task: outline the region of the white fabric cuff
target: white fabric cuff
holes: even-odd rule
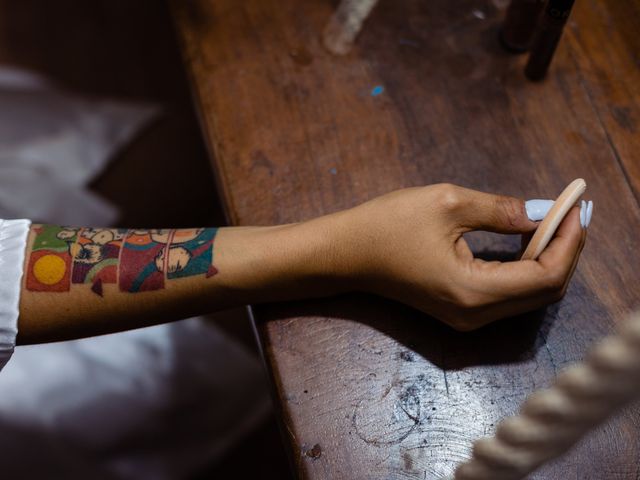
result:
[[[17,333],[17,329],[21,283],[27,239],[31,222],[27,220],[0,220],[0,371],[10,358],[14,350]]]

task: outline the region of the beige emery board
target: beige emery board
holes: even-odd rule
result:
[[[568,213],[585,191],[587,186],[585,181],[579,178],[569,184],[555,201],[552,207],[547,214],[538,227],[521,258],[521,260],[536,260],[545,248],[546,248],[562,221]]]

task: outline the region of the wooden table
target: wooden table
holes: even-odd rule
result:
[[[640,175],[640,1],[579,0],[547,80],[536,85],[525,80],[522,71],[525,58],[502,52],[496,38],[506,1],[381,0],[350,56],[331,57],[320,45],[320,33],[336,3],[328,0],[175,0],[173,8],[204,129],[230,221],[238,225],[263,225],[298,221],[351,206],[396,188],[447,181],[478,189],[532,198],[556,196],[572,178],[585,177],[596,209],[584,254],[565,300],[545,310],[513,318],[472,334],[457,334],[424,315],[388,301],[364,295],[253,308],[255,319],[277,394],[295,468],[301,479],[435,479],[469,456],[472,440],[491,433],[499,419],[514,412],[529,393],[548,384],[560,368],[577,360],[631,308],[640,304],[640,256],[638,252]],[[562,459],[532,476],[537,479],[640,479],[640,408],[629,409],[596,431]],[[472,238],[476,250],[489,257],[517,250],[518,238],[482,235]]]

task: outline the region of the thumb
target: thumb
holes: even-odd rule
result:
[[[486,193],[468,189],[464,189],[463,195],[465,199],[463,208],[458,209],[457,216],[458,225],[465,231],[481,230],[499,233],[526,233],[536,230],[537,223],[528,218],[524,200],[513,197]]]

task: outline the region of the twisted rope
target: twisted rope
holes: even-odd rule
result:
[[[458,467],[453,478],[457,480],[520,480],[546,462],[564,453],[586,433],[620,408],[640,394],[640,313],[636,313],[620,327],[618,333],[605,338],[594,347],[583,362],[568,368],[560,373],[550,388],[535,392],[529,396],[522,406],[519,414],[505,419],[498,425],[495,436],[478,440],[474,444],[472,458]]]
[[[338,8],[325,29],[323,37],[325,47],[331,52],[338,55],[342,55],[347,54],[350,50],[356,37],[360,31],[364,22],[379,0],[342,0]]]

